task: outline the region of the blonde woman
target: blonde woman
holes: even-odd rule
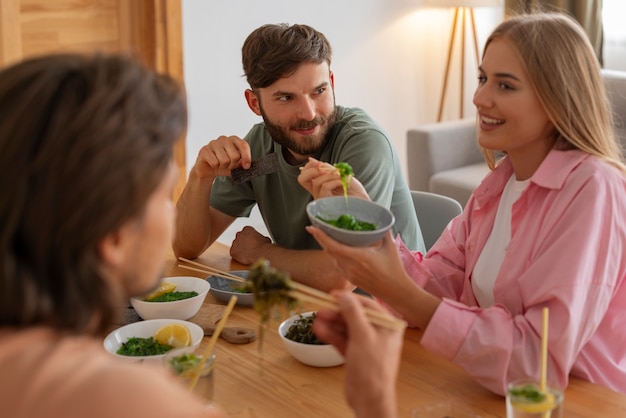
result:
[[[596,57],[584,32],[573,20],[561,14],[534,14],[514,17],[500,24],[486,41],[475,96],[478,141],[493,169],[474,192],[462,214],[453,220],[427,255],[411,252],[389,233],[378,246],[351,249],[332,240],[320,230],[309,226],[308,230],[335,259],[341,275],[393,308],[398,314],[424,330],[422,344],[464,368],[475,380],[496,393],[504,393],[506,382],[521,377],[538,377],[543,306],[550,308],[548,378],[564,388],[570,374],[626,394],[626,256],[626,170],[612,130],[612,117]],[[496,165],[495,152],[502,152],[505,156]]]

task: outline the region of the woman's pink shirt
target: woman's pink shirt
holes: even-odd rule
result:
[[[626,220],[626,176],[615,167],[579,151],[551,151],[531,179],[531,183],[513,206],[511,240],[494,286],[495,306],[480,308],[472,291],[472,271],[493,225],[501,193],[513,170],[507,158],[486,177],[470,198],[463,213],[452,221],[426,256],[410,252],[398,241],[406,269],[417,284],[444,299],[423,334],[422,343],[428,350],[441,354],[463,368],[480,383],[494,392],[502,394],[508,381],[522,377],[539,377],[542,307],[549,307],[549,357],[548,380],[564,388],[571,374],[626,394]]]

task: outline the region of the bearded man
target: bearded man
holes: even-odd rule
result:
[[[250,109],[264,121],[254,125],[243,139],[236,136],[220,136],[201,148],[177,207],[177,230],[173,245],[175,255],[193,259],[203,253],[238,217],[248,217],[256,204],[271,236],[266,237],[248,225],[238,232],[231,246],[231,256],[240,263],[251,264],[263,257],[275,268],[289,273],[294,280],[326,291],[355,288],[337,273],[334,264],[304,228],[309,224],[305,208],[310,201],[323,196],[312,194],[298,183],[299,170],[312,159],[325,163],[347,162],[372,200],[390,209],[396,217],[394,229],[409,249],[424,252],[425,247],[408,187],[395,148],[382,128],[363,109],[338,106],[335,102],[333,73],[330,69],[332,49],[325,35],[306,25],[268,24],[255,29],[245,40],[242,50],[243,68],[250,88],[245,90],[245,98]],[[233,181],[231,170],[255,171],[252,162],[263,158],[264,175],[255,176],[244,182]],[[338,174],[331,172],[318,181],[339,181]]]

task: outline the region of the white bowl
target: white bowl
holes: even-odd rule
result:
[[[345,361],[343,357],[335,347],[329,344],[320,345],[300,343],[291,340],[286,337],[290,326],[301,317],[310,316],[316,312],[307,312],[292,316],[281,323],[278,328],[278,332],[289,353],[300,362],[304,364],[316,367],[332,367],[342,365]]]
[[[177,323],[184,325],[189,329],[191,336],[191,346],[185,347],[191,351],[198,347],[204,336],[204,331],[200,326],[194,323],[182,320],[172,319],[154,319],[150,320],[140,321],[123,326],[113,331],[106,336],[103,343],[105,350],[114,356],[122,360],[133,362],[140,361],[145,361],[157,363],[161,363],[164,354],[151,356],[128,356],[117,354],[117,350],[131,337],[147,338],[153,336],[159,329],[168,324]]]
[[[231,296],[237,296],[237,305],[246,306],[253,306],[254,302],[254,293],[244,293],[233,291],[233,289],[243,285],[235,281],[212,275],[206,279],[209,283],[211,287],[210,292],[217,300],[227,303],[229,302]],[[244,279],[248,277],[249,270],[237,270],[235,271],[228,272]]]
[[[395,223],[395,218],[392,212],[383,206],[373,202],[364,199],[348,196],[347,201],[344,196],[333,196],[312,201],[307,205],[306,210],[309,219],[313,225],[319,227],[334,239],[347,245],[354,246],[368,246],[380,240]],[[354,231],[337,227],[319,219],[334,220],[345,214],[353,215],[358,221],[371,223],[376,225],[376,229],[369,231]]]
[[[141,318],[145,320],[152,319],[177,319],[186,320],[192,317],[198,312],[204,301],[210,289],[210,284],[205,280],[195,277],[180,276],[176,277],[166,277],[161,280],[172,283],[176,285],[175,291],[195,291],[199,294],[193,297],[181,300],[168,302],[151,302],[145,301],[143,297],[134,297],[130,299],[131,304]]]

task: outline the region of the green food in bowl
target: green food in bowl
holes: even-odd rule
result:
[[[278,328],[278,333],[288,353],[301,363],[315,367],[334,367],[343,364],[345,360],[336,347],[331,344],[326,343],[320,344],[310,344],[295,341],[287,337],[290,328],[295,322],[316,314],[316,311],[310,311],[308,312],[301,312],[290,317],[281,322]],[[307,322],[312,322],[312,319]]]
[[[182,375],[196,368],[200,361],[200,358],[194,354],[190,353],[186,353],[177,357],[173,357],[170,361],[170,363],[177,374]]]
[[[187,299],[197,296],[199,292],[193,291],[173,291],[171,292],[164,293],[154,298],[150,299],[143,299],[147,302],[169,302]]]
[[[527,384],[522,386],[509,389],[509,394],[517,398],[521,398],[529,402],[540,402],[544,400],[546,396],[544,392],[543,394],[536,385],[532,384]]]
[[[355,231],[373,231],[378,227],[374,224],[356,219],[353,215],[346,214],[342,214],[336,219],[325,219],[319,216],[317,218],[327,223],[336,227],[348,230]]]
[[[231,290],[236,293],[248,294],[251,293],[245,285],[243,286],[233,286]]]
[[[326,343],[318,338],[314,333],[312,329],[312,324],[316,316],[315,312],[314,314],[305,317],[301,315],[289,328],[285,337],[293,341],[300,343],[318,345],[325,345]]]
[[[115,352],[120,355],[131,356],[150,356],[163,354],[173,348],[172,346],[165,344],[161,344],[154,339],[154,337],[143,338],[139,337],[131,337],[119,347],[120,348]]]
[[[509,387],[507,395],[507,404],[510,404],[514,409],[528,414],[528,416],[540,416],[538,414],[545,417],[544,413],[555,410],[560,407],[562,400],[562,395],[557,392],[547,388],[543,392],[537,384],[530,382],[526,383],[515,384]],[[562,416],[558,412],[555,416]]]
[[[393,213],[387,208],[374,202],[349,195],[346,199],[342,196],[333,196],[310,201],[306,207],[306,213],[312,225],[321,229],[332,238],[341,243],[352,246],[368,246],[382,239],[392,227],[395,221]],[[357,220],[375,225],[375,230],[350,230],[338,227],[323,220],[335,220],[343,215],[351,215]]]
[[[352,177],[354,173],[352,167],[348,163],[344,162],[339,162],[332,165],[338,170],[341,181],[345,197],[347,198],[348,195],[347,190],[349,186]]]
[[[254,302],[254,294],[247,288],[245,284],[235,282],[235,281],[212,275],[205,280],[211,285],[210,293],[220,302],[228,303],[230,299],[233,295],[237,296],[237,300],[236,305],[241,306],[253,306]],[[247,270],[235,270],[228,272],[246,280],[250,271]]]

